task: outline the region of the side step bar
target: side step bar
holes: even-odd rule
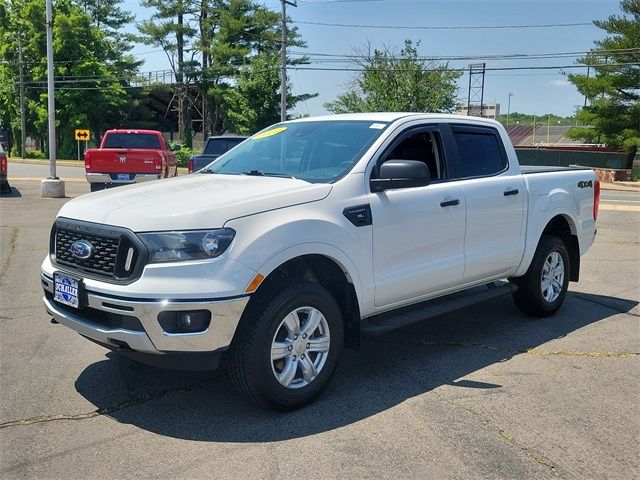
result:
[[[413,305],[377,315],[364,319],[361,325],[361,332],[364,337],[375,336],[428,319],[482,302],[509,294],[517,290],[516,286],[507,281],[499,281],[430,300]]]

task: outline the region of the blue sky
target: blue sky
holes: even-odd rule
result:
[[[288,8],[289,16],[295,21],[371,25],[416,26],[531,25],[590,22],[619,12],[619,2],[615,0],[559,0],[555,1],[513,0],[470,1],[465,0],[298,0],[298,8]],[[370,41],[373,46],[401,47],[405,39],[421,41],[420,54],[427,56],[461,56],[503,54],[526,54],[587,51],[593,46],[593,41],[603,37],[603,31],[593,25],[568,27],[476,30],[425,30],[349,28],[296,24],[302,37],[308,43],[307,52],[349,55]],[[508,92],[512,92],[511,110],[526,113],[571,115],[583,99],[559,70],[487,72],[485,83],[485,101],[500,103],[504,114],[507,109]],[[345,90],[354,73],[326,71],[290,71],[295,93],[318,93],[319,97],[297,105],[297,113],[314,115],[326,113],[323,105]],[[487,68],[533,65],[566,65],[574,63],[574,58],[563,59],[487,60]],[[154,47],[139,45],[132,52],[146,60],[143,71],[169,68],[163,52],[152,52]],[[138,21],[148,18],[152,12],[139,6],[138,0],[125,0],[123,6],[134,13]],[[466,101],[468,77],[465,73],[459,82],[459,98]],[[261,0],[269,8],[279,10],[280,2],[276,0]],[[450,62],[453,67],[467,67],[470,60]]]

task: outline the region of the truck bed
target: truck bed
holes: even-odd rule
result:
[[[542,166],[521,166],[521,173],[525,174],[546,173],[564,171],[571,171],[592,170],[588,167],[564,167]]]

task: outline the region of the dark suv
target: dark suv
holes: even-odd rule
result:
[[[223,135],[225,136],[216,136],[208,138],[203,151],[202,155],[192,155],[188,162],[188,173],[194,173],[208,165],[220,156],[244,141],[244,140],[249,137],[241,136]]]

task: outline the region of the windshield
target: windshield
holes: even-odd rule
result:
[[[277,124],[249,138],[234,149],[223,155],[203,170],[204,173],[261,175],[293,177],[313,183],[330,183],[336,181],[350,171],[362,155],[382,133],[388,124],[368,121],[344,121],[313,121]]]

